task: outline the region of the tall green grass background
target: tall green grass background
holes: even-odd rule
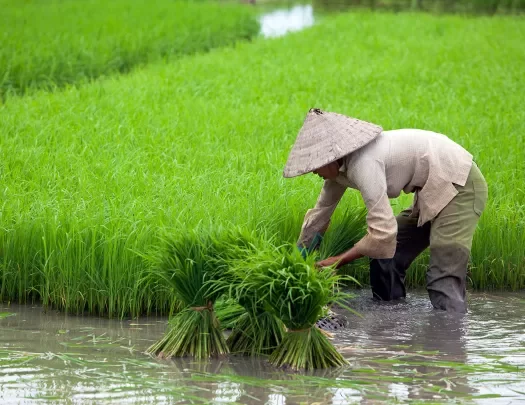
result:
[[[161,59],[172,60],[184,55],[207,51],[215,47],[229,45],[239,40],[249,39],[258,33],[259,26],[252,9],[231,3],[157,0],[0,0],[0,98],[15,94],[22,94],[35,89],[52,89],[90,80],[105,75],[116,73],[125,73],[137,66]]]
[[[471,15],[520,14],[525,10],[525,0],[313,0],[313,3],[317,9],[328,11],[347,10],[350,8],[367,8],[375,10],[406,11],[406,10],[432,12],[433,13],[463,13]]]
[[[525,25],[520,17],[477,18],[361,12],[328,17],[311,29],[276,39],[262,39],[133,70],[129,75],[112,76],[83,85],[54,92],[37,91],[22,97],[9,97],[0,109],[0,301],[39,301],[72,312],[86,311],[113,316],[136,315],[149,312],[168,313],[172,300],[168,293],[157,291],[147,279],[147,267],[141,255],[156,247],[165,235],[180,235],[197,228],[206,233],[233,226],[274,236],[283,243],[296,241],[305,211],[314,205],[322,184],[314,175],[285,181],[281,172],[291,146],[309,108],[317,107],[375,122],[386,128],[422,128],[444,133],[470,150],[489,183],[490,199],[475,238],[469,275],[472,289],[517,289],[525,287],[525,165],[524,161]],[[345,210],[363,206],[359,193],[348,190],[335,216],[334,225],[342,224]],[[409,286],[425,286],[424,257],[414,265],[408,279]],[[365,283],[369,280],[365,261],[345,270]],[[396,213],[411,203],[411,195],[392,201]]]

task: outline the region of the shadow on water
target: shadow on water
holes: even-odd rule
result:
[[[349,327],[335,333],[334,342],[350,363],[350,367],[304,373],[291,373],[272,368],[266,360],[232,356],[225,360],[195,361],[190,359],[158,360],[144,354],[144,350],[164,332],[167,318],[145,318],[119,321],[93,317],[68,316],[54,311],[44,312],[41,307],[17,306],[0,306],[0,404],[41,404],[150,403],[163,404],[186,403],[213,404],[230,403],[283,405],[305,403],[340,404],[427,401],[442,403],[457,401],[464,403],[511,403],[525,398],[525,302],[523,294],[471,294],[469,314],[456,316],[431,309],[425,293],[411,293],[406,302],[394,305],[374,303],[367,292],[360,292],[350,305],[364,316],[358,317],[348,313]]]

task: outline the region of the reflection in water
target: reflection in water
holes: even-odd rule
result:
[[[242,395],[243,391],[240,384],[233,382],[223,382],[218,384],[218,388],[215,392],[214,404],[221,404],[238,403],[238,401]]]
[[[275,10],[260,17],[261,34],[266,37],[276,37],[284,35],[289,32],[297,31],[313,25],[314,23],[313,7],[310,5],[298,5],[289,9]]]
[[[349,304],[362,314],[362,318],[349,314],[350,327],[336,333],[334,342],[351,364],[349,368],[301,373],[294,373],[273,369],[266,360],[232,356],[225,360],[197,361],[191,359],[157,360],[143,354],[144,350],[165,331],[166,318],[155,318],[120,321],[91,317],[68,316],[51,311],[45,314],[40,307],[16,306],[0,308],[0,312],[13,312],[17,315],[0,320],[0,404],[47,404],[142,403],[171,404],[180,403],[221,404],[228,403],[282,405],[306,403],[339,404],[426,401],[445,403],[452,401],[471,402],[478,394],[507,395],[503,404],[523,398],[525,390],[525,302],[522,295],[512,294],[489,295],[472,293],[468,315],[455,315],[433,310],[425,293],[411,293],[406,302],[396,305],[372,302],[366,290]]]
[[[286,405],[286,400],[284,396],[280,394],[270,394],[268,397],[268,402],[266,402],[266,405]]]
[[[465,315],[437,311],[432,308],[425,294],[414,296],[410,294],[406,302],[396,304],[375,302],[364,294],[351,304],[359,312],[363,313],[364,318],[353,317],[353,326],[341,332],[340,337],[351,349],[359,367],[377,367],[375,363],[384,359],[394,359],[385,365],[390,365],[390,371],[385,368],[384,372],[393,374],[402,373],[406,376],[412,376],[414,384],[402,380],[387,384],[388,397],[400,401],[425,398],[435,400],[445,400],[448,396],[445,392],[452,390],[450,381],[454,381],[454,391],[465,396],[477,392],[470,387],[464,375],[457,373],[454,367],[436,367],[435,363],[455,363],[464,364],[467,360],[465,340],[467,324]],[[444,395],[439,391],[445,391]]]

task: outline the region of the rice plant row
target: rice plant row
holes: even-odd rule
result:
[[[52,89],[90,80],[108,74],[128,72],[137,66],[162,59],[173,60],[183,55],[206,51],[220,46],[231,45],[237,41],[250,39],[258,33],[258,23],[250,9],[239,5],[184,1],[158,0],[153,2],[142,0],[97,0],[31,1],[3,0],[1,4],[0,23],[0,97],[24,93],[37,89]]]
[[[83,86],[13,99],[0,108],[0,301],[39,302],[67,311],[122,316],[150,313],[172,314],[181,308],[171,300],[172,290],[151,284],[144,258],[166,235],[178,236],[198,227],[205,232],[234,227],[276,237],[277,245],[296,242],[305,212],[314,205],[322,184],[314,175],[286,181],[282,176],[283,164],[308,108],[315,106],[378,123],[386,129],[413,127],[443,132],[472,152],[489,185],[489,201],[473,241],[470,289],[519,289],[525,287],[525,196],[522,186],[525,182],[525,110],[523,106],[525,67],[525,32],[521,21],[513,17],[475,18],[358,12],[325,19],[313,28],[278,39],[260,40],[143,68],[125,76],[112,76]],[[363,204],[359,194],[348,190],[336,211],[329,232],[344,231],[346,210],[358,217]],[[408,286],[425,286],[425,267],[423,258],[408,271]],[[347,270],[363,284],[369,282],[366,261]],[[411,195],[391,201],[395,213],[411,204]],[[353,242],[341,238],[340,250]]]

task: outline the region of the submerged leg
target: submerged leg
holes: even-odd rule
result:
[[[430,248],[430,265],[427,274],[427,288],[432,305],[437,309],[464,313],[467,311],[466,298],[466,275],[470,252],[467,248],[458,244],[450,244]]]
[[[464,187],[456,186],[458,193],[454,199],[442,210],[432,223],[430,239],[430,264],[427,274],[427,288],[432,305],[437,309],[459,312],[467,312],[466,297],[466,276],[473,236],[478,222],[487,200],[487,185],[478,167],[474,164]]]
[[[408,209],[397,215],[398,230],[396,251],[395,256],[391,259],[372,259],[370,262],[370,282],[374,299],[389,301],[406,297],[405,283],[404,285],[406,271],[412,262],[421,252],[427,248],[429,244],[430,224],[426,224],[421,227],[417,226],[418,218],[411,216],[412,210]]]

